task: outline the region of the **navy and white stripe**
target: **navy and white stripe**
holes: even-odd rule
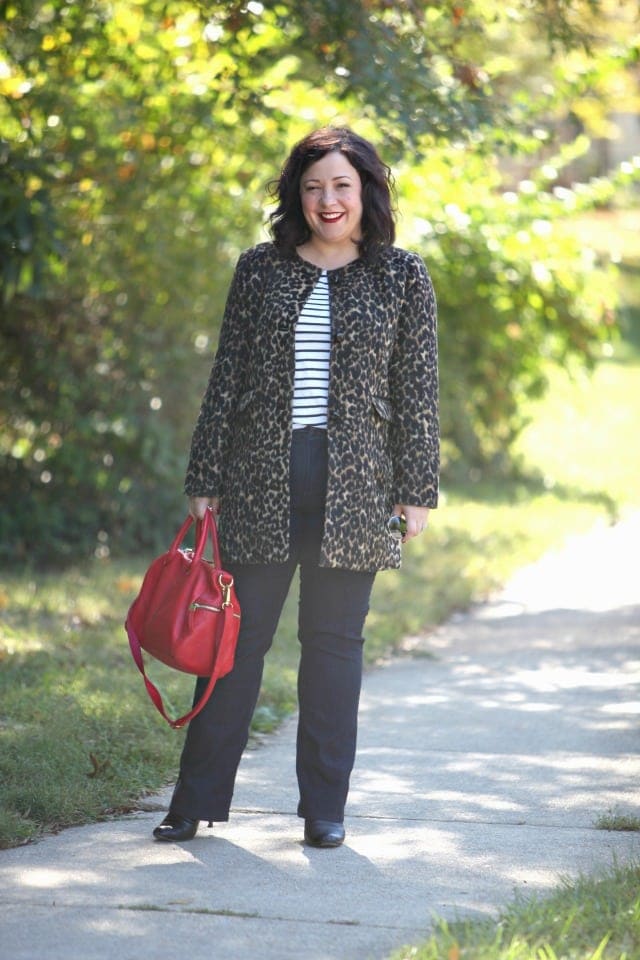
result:
[[[328,273],[323,271],[316,285],[300,313],[295,330],[295,375],[292,408],[293,429],[306,426],[327,427],[327,417],[330,354],[331,350],[331,324]]]

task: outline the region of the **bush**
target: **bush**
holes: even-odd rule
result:
[[[237,245],[225,247],[211,230],[222,268],[211,277],[211,246],[200,243],[201,225],[213,211],[206,197],[191,186],[186,248],[174,241],[181,220],[181,201],[168,190],[144,216],[145,232],[141,238],[134,220],[121,218],[122,235],[111,224],[95,230],[91,245],[70,247],[64,283],[53,287],[54,298],[40,301],[21,293],[10,303],[0,338],[0,389],[4,395],[5,420],[0,433],[0,495],[10,507],[0,519],[0,540],[7,555],[40,560],[159,547],[179,520],[181,486],[190,433],[206,379],[229,275],[246,226],[239,222]],[[529,179],[515,191],[502,191],[498,171],[479,158],[447,147],[400,178],[401,208],[405,214],[401,241],[421,251],[432,275],[439,302],[444,469],[450,474],[508,469],[512,444],[525,424],[522,399],[541,395],[546,387],[546,362],[593,364],[604,341],[613,335],[615,288],[611,268],[597,265],[593,253],[578,242],[565,220],[575,206],[588,200],[566,190],[554,192]],[[116,189],[109,199],[121,211],[124,201]],[[68,231],[78,210],[70,201]],[[242,199],[249,223],[251,199]],[[141,206],[146,193],[139,185]]]
[[[291,34],[283,9],[255,3],[255,11],[211,3],[205,11],[185,0],[168,9],[158,0],[139,5],[30,0],[17,4],[0,2],[0,37],[5,49],[0,86],[0,169],[11,173],[0,182],[0,397],[0,559],[49,560],[150,548],[164,542],[176,522],[189,437],[206,379],[230,273],[239,250],[256,241],[265,186],[292,142],[315,124],[359,103],[335,86],[345,66],[328,82],[323,54],[318,62]],[[557,220],[571,209],[566,199],[545,191],[541,182],[504,194],[497,167],[469,148],[430,146],[427,160],[411,163],[402,179],[403,209],[415,215],[406,232],[406,243],[423,251],[435,283],[441,312],[442,420],[446,469],[503,467],[523,422],[520,401],[545,389],[540,358],[591,360],[608,332],[613,297],[608,273],[599,271]],[[432,117],[432,136],[452,135],[461,119],[456,88],[439,80],[436,89],[451,92],[451,115],[443,127]],[[379,137],[377,112],[358,109],[353,124],[368,137]],[[382,129],[398,128],[382,151],[397,149],[404,128],[392,106]],[[322,5],[333,29],[335,4]],[[308,36],[307,23],[301,13],[298,36]],[[362,21],[377,33],[376,18],[367,14]],[[450,25],[432,10],[446,36]]]
[[[577,239],[567,220],[577,206],[595,202],[608,185],[599,184],[578,192],[548,189],[543,175],[521,182],[515,190],[504,190],[496,164],[448,147],[400,179],[404,204],[414,215],[406,230],[412,244],[422,252],[430,270],[438,298],[441,368],[442,424],[445,470],[503,470],[509,465],[511,446],[525,425],[522,399],[540,396],[547,386],[545,371],[549,359],[564,365],[574,360],[590,367],[601,353],[602,343],[614,336],[615,272],[610,265],[596,263],[595,253]],[[546,169],[546,178],[557,171]]]

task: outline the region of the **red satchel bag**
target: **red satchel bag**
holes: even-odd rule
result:
[[[200,712],[211,695],[217,679],[230,672],[233,666],[240,623],[240,607],[235,593],[233,576],[222,570],[215,520],[212,510],[207,509],[204,519],[198,522],[195,549],[181,549],[182,542],[194,519],[188,516],[167,552],[153,561],[145,576],[139,593],[128,611],[125,626],[134,660],[143,677],[150,698],[161,714],[173,728],[180,728]],[[160,692],[145,673],[142,649],[170,667],[186,673],[209,678],[208,684],[197,704],[184,716],[172,720],[166,713]],[[213,548],[213,562],[203,556],[210,537]]]

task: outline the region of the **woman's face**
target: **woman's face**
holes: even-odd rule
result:
[[[339,151],[331,151],[308,167],[302,175],[300,184],[301,202],[305,219],[312,233],[312,240],[320,241],[324,245],[347,245],[361,239],[362,202],[361,196],[362,186],[359,173]]]

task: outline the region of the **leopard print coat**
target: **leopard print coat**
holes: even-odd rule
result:
[[[421,258],[398,248],[387,248],[372,265],[361,259],[328,272],[333,333],[328,410],[328,485],[320,565],[355,570],[372,570],[400,567],[400,546],[387,533],[386,522],[395,503],[436,507],[439,460],[436,306],[433,288]],[[222,498],[218,532],[225,560],[250,563],[280,563],[288,558],[289,463],[291,436],[291,406],[295,363],[294,331],[299,312],[319,278],[320,269],[299,257],[285,258],[272,243],[262,243],[240,255],[228,297],[216,357],[194,432],[185,485],[187,495]]]

